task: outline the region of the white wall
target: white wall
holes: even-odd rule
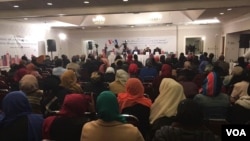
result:
[[[104,30],[106,29],[86,30],[68,30],[68,41],[67,39],[69,50],[68,54],[70,57],[73,55],[86,53],[84,49],[84,41],[89,40],[111,39],[114,38],[125,38],[148,37],[157,37],[176,36],[177,41],[176,46],[177,44],[177,52],[178,54],[185,51],[185,37],[192,36],[198,36],[205,37],[205,50],[203,51],[208,51],[206,52],[210,53],[220,54],[221,51],[218,50],[222,47],[220,47],[221,30],[221,26],[219,25],[198,25],[194,26],[181,26],[177,28],[176,26],[169,27],[165,26],[166,27],[159,27],[137,28],[114,29],[112,29]],[[104,45],[99,45],[99,52],[103,49]],[[164,47],[161,48],[165,49]],[[217,48],[217,50],[214,49]]]
[[[205,38],[204,43],[204,47],[203,52],[214,53],[216,58],[220,53],[221,55],[221,26],[219,25],[197,25],[195,26],[181,26],[179,27],[178,42],[178,53],[186,51],[185,50],[185,37],[203,37]]]
[[[45,52],[41,49],[45,49],[44,48],[43,44],[39,44],[39,42],[44,40],[46,32],[46,31],[42,26],[30,24],[26,24],[13,22],[7,21],[1,21],[0,24],[0,35],[2,40],[1,41],[1,49],[0,56],[4,55],[8,52],[10,52],[10,55],[17,55],[20,57],[25,54],[30,59],[32,54],[36,56],[40,55]],[[11,45],[7,43],[11,41]]]
[[[248,49],[239,48],[239,44],[240,36],[241,33],[248,33],[249,35],[250,27],[250,14],[245,14],[247,15],[244,15],[240,18],[232,21],[224,25],[223,26],[223,34],[224,34],[226,38],[225,47],[225,54],[226,52],[225,59],[227,60],[231,60],[236,61],[239,56],[243,56],[246,52]]]

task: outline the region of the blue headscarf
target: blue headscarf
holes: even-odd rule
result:
[[[42,137],[42,127],[43,119],[42,115],[32,114],[30,105],[26,96],[22,91],[15,91],[8,93],[3,100],[2,104],[3,110],[4,115],[2,120],[0,122],[0,128],[6,127],[7,126],[19,118],[26,115],[28,119],[28,141],[41,141]]]
[[[98,117],[104,121],[108,122],[115,121],[119,121],[124,123],[126,122],[124,117],[121,116],[119,110],[119,106],[118,101],[115,95],[115,94],[110,91],[104,91],[98,96],[96,104],[97,109]]]

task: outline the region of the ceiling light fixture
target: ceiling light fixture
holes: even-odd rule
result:
[[[12,7],[16,8],[19,8],[19,5],[15,5]]]
[[[49,2],[47,4],[48,6],[52,6],[54,4]]]
[[[85,4],[89,4],[91,2],[87,1],[82,2]]]
[[[221,11],[220,15],[224,15],[223,11],[222,13]]]
[[[105,21],[105,17],[101,16],[102,15],[98,15],[92,19],[93,23],[96,24],[104,24]]]
[[[216,18],[212,19],[209,19],[197,20],[187,23],[190,24],[197,24],[195,25],[200,24],[216,24],[221,22]]]
[[[128,0],[123,0],[123,2],[128,2]]]
[[[227,11],[231,11],[232,9],[233,8],[228,8]]]

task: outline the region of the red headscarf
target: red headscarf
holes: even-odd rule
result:
[[[118,101],[120,108],[121,112],[124,108],[129,107],[130,107],[136,104],[141,104],[145,106],[149,107],[153,104],[152,103],[150,99],[145,97],[144,94],[144,88],[141,82],[138,78],[129,78],[126,84],[126,93],[122,93],[118,94]]]
[[[167,64],[163,64],[161,70],[161,76],[165,78],[166,77],[167,78],[171,78],[172,76],[172,67],[171,66]]]
[[[128,54],[127,59],[127,61],[129,64],[133,62],[132,58],[133,60],[133,58],[132,54]]]
[[[87,112],[89,108],[90,97],[86,95],[80,94],[68,94],[67,96],[66,94],[63,104],[59,113],[60,116],[67,117],[75,117],[80,116],[84,114],[84,112]]]
[[[138,72],[138,68],[137,64],[133,63],[129,65],[128,72],[130,74],[137,74]]]
[[[85,113],[83,112],[87,112],[89,107],[90,97],[86,95],[80,94],[69,94],[65,96],[63,104],[58,115],[56,116],[50,116],[45,119],[43,125],[43,138],[46,139],[50,139],[50,134],[49,136],[50,128],[54,120],[58,117],[79,117]]]

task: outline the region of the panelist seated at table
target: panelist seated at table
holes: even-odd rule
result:
[[[153,53],[154,55],[158,53],[159,54],[161,54],[161,49],[158,47],[156,47],[153,51]]]
[[[136,46],[132,52],[132,54],[140,54],[140,51],[137,46]]]
[[[147,51],[150,55],[151,53],[151,49],[148,47],[143,50],[143,54],[147,54]]]

